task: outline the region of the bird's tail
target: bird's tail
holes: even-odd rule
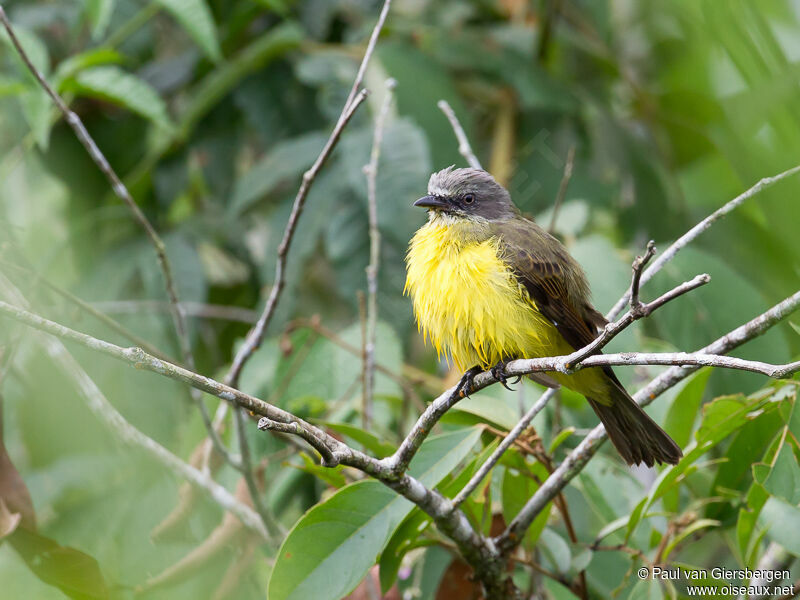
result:
[[[588,398],[589,403],[604,425],[610,439],[623,459],[630,465],[643,463],[652,468],[654,463],[677,464],[683,455],[681,449],[671,437],[645,413],[643,409],[636,403],[620,385],[615,382],[610,386],[611,394],[610,403],[604,403]]]

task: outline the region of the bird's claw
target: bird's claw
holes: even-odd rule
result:
[[[465,372],[458,384],[456,388],[456,397],[463,398],[469,397],[469,395],[472,390],[475,376],[483,370],[478,366],[474,366]]]
[[[510,391],[514,390],[508,385],[509,379],[504,373],[505,369],[506,363],[501,361],[492,367],[490,371],[493,377],[505,388]],[[521,380],[521,376],[516,376],[516,379],[509,383],[516,384]]]

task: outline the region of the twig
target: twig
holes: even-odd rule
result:
[[[568,152],[562,177],[555,202],[553,207],[550,224],[547,231],[551,234],[554,233],[557,220],[558,214],[565,198],[567,189],[573,172],[574,162],[576,148],[573,144]]]
[[[604,427],[598,424],[568,456],[526,504],[504,533],[495,540],[502,553],[510,552],[539,513],[567,484],[576,475],[583,469],[607,437]],[[800,292],[797,292],[762,314],[718,339],[699,351],[700,354],[711,355],[723,354],[760,335],[800,307]],[[641,390],[634,395],[634,399],[642,405],[647,405],[659,395],[693,373],[698,367],[672,367],[659,375]]]
[[[186,316],[207,319],[215,319],[252,324],[256,322],[259,316],[256,311],[241,307],[182,301],[180,306]],[[152,300],[132,300],[128,301],[110,301],[94,302],[89,305],[105,313],[120,314],[169,310],[168,303]]]
[[[452,108],[446,100],[439,100],[437,105],[445,115],[449,121],[458,141],[458,151],[472,168],[478,169],[482,169],[481,164],[477,157],[474,153],[464,130],[454,112]]]
[[[717,210],[690,229],[667,248],[641,275],[641,284],[645,284],[668,262],[672,260],[677,253],[710,227],[713,223],[734,210],[744,202],[769,187],[780,181],[800,172],[800,165],[773,176],[764,178],[747,190]],[[630,292],[626,292],[608,313],[607,318],[611,321],[621,312],[630,299]]]
[[[234,418],[240,451],[239,470],[243,477],[255,509],[269,532],[273,536],[281,536],[285,533],[282,527],[264,503],[255,480],[250,453],[249,444],[241,441],[246,435],[246,415],[244,409],[236,407],[234,411]]]
[[[643,309],[639,298],[640,280],[642,271],[656,253],[656,249],[654,241],[650,240],[647,245],[645,254],[641,256],[637,256],[632,265],[632,280],[630,288],[630,306],[632,314],[636,315]]]
[[[454,506],[457,507],[467,499],[496,464],[505,452],[527,428],[530,424],[535,416],[543,409],[555,393],[556,389],[548,389],[541,396],[525,414],[523,417],[504,438],[489,458],[482,464],[478,470],[452,501]]]
[[[370,428],[371,421],[375,373],[375,352],[378,306],[377,299],[381,236],[378,226],[377,197],[376,180],[384,129],[393,97],[393,92],[397,84],[396,80],[390,78],[386,82],[386,95],[375,121],[373,140],[369,164],[363,168],[366,174],[369,215],[370,261],[367,270],[368,294],[364,371],[363,410],[363,420],[365,428]]]

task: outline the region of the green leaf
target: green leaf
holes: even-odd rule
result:
[[[538,547],[542,553],[559,573],[567,573],[571,565],[571,554],[569,545],[566,540],[550,528],[543,528],[540,538],[541,542]]]
[[[549,454],[553,454],[555,450],[575,432],[575,428],[571,426],[560,431],[558,435],[554,438],[550,445],[549,450]]]
[[[780,498],[793,505],[800,503],[800,468],[790,444],[784,442],[780,448],[770,471],[763,483],[764,488],[773,496]]]
[[[213,19],[211,12],[204,0],[156,0],[174,16],[210,59],[215,62],[219,61],[221,57],[221,52]]]
[[[25,82],[25,91],[19,94],[18,98],[23,115],[30,128],[37,146],[44,150],[48,147],[53,107],[51,100],[34,76],[19,56],[7,34],[3,28],[0,32],[0,38],[5,44],[11,55],[19,75]],[[47,47],[34,33],[23,27],[16,26],[15,32],[21,46],[36,69],[46,78],[50,71],[50,60]]]
[[[279,142],[242,177],[237,180],[230,203],[230,211],[235,214],[240,214],[261,198],[271,193],[282,183],[294,183],[304,170],[311,166],[325,143],[326,135],[320,132],[313,132]]]
[[[116,64],[122,62],[123,56],[115,50],[101,47],[85,51],[69,57],[59,64],[54,74],[52,84],[57,91],[61,91],[62,86],[65,80],[72,77],[82,70],[104,64]]]
[[[515,452],[507,457],[512,459],[511,467],[507,462],[502,482],[502,512],[507,523],[512,521],[528,501],[540,487],[535,478],[545,482],[549,474],[542,464],[537,461],[531,464],[527,463],[522,456]],[[526,532],[523,541],[528,548],[532,548],[537,542],[549,518],[553,503],[548,503],[546,507],[540,512]]]
[[[700,370],[691,377],[674,399],[664,421],[664,429],[676,442],[682,448],[686,446],[691,438],[694,423],[697,417],[709,377],[712,371],[709,367]]]
[[[678,544],[701,529],[720,526],[722,522],[712,519],[698,519],[682,530],[669,543],[664,550],[663,557],[663,562],[666,563],[670,554]]]
[[[171,125],[165,103],[151,86],[137,77],[115,66],[98,66],[81,71],[65,86],[82,95],[98,98],[121,106],[150,120],[158,126],[169,129]]]
[[[660,600],[664,597],[662,589],[658,579],[652,578],[646,578],[648,579],[639,580],[633,587],[628,598],[639,600]]]
[[[92,39],[96,41],[104,36],[113,12],[116,0],[85,0],[85,9],[90,25]]]
[[[770,497],[764,505],[759,515],[758,521],[760,525],[766,528],[768,537],[784,547],[788,551],[796,556],[800,556],[800,538],[797,534],[800,529],[800,508],[777,497]]]
[[[309,510],[294,527],[282,545],[269,584],[269,597],[274,600],[314,598],[318,600],[337,600],[351,591],[365,575],[397,526],[413,508],[413,504],[377,481],[367,480],[347,486],[322,503]],[[427,486],[435,486],[468,454],[480,436],[480,428],[471,428],[430,438],[423,444],[411,465],[410,474]]]
[[[71,598],[83,600],[103,600],[109,598],[109,592],[97,561],[92,557],[72,547],[60,545],[55,541],[23,527],[17,529],[8,541],[25,561],[29,568],[43,581],[58,588]]]
[[[762,398],[748,398],[737,394],[737,396],[725,396],[717,398],[703,407],[703,420],[700,427],[695,434],[695,442],[678,464],[664,470],[654,484],[650,496],[649,505],[662,496],[669,490],[679,477],[684,476],[696,461],[718,443],[732,432],[740,428],[750,421],[750,413],[764,406],[765,411],[774,409],[775,405],[765,406],[766,401]]]
[[[291,465],[296,468],[315,476],[328,485],[337,489],[343,488],[348,483],[342,473],[343,468],[340,464],[333,468],[323,467],[305,453],[300,453],[300,456],[303,461],[303,465]]]

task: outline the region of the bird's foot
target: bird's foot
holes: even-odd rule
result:
[[[474,381],[474,378],[477,374],[482,372],[482,368],[476,365],[466,371],[457,385],[455,393],[457,397],[462,398],[468,397],[472,390]]]
[[[513,391],[513,389],[508,385],[509,379],[504,372],[508,361],[500,361],[490,369],[492,376],[504,386],[507,390]],[[521,380],[521,376],[516,376],[515,380],[509,383],[516,384]]]

